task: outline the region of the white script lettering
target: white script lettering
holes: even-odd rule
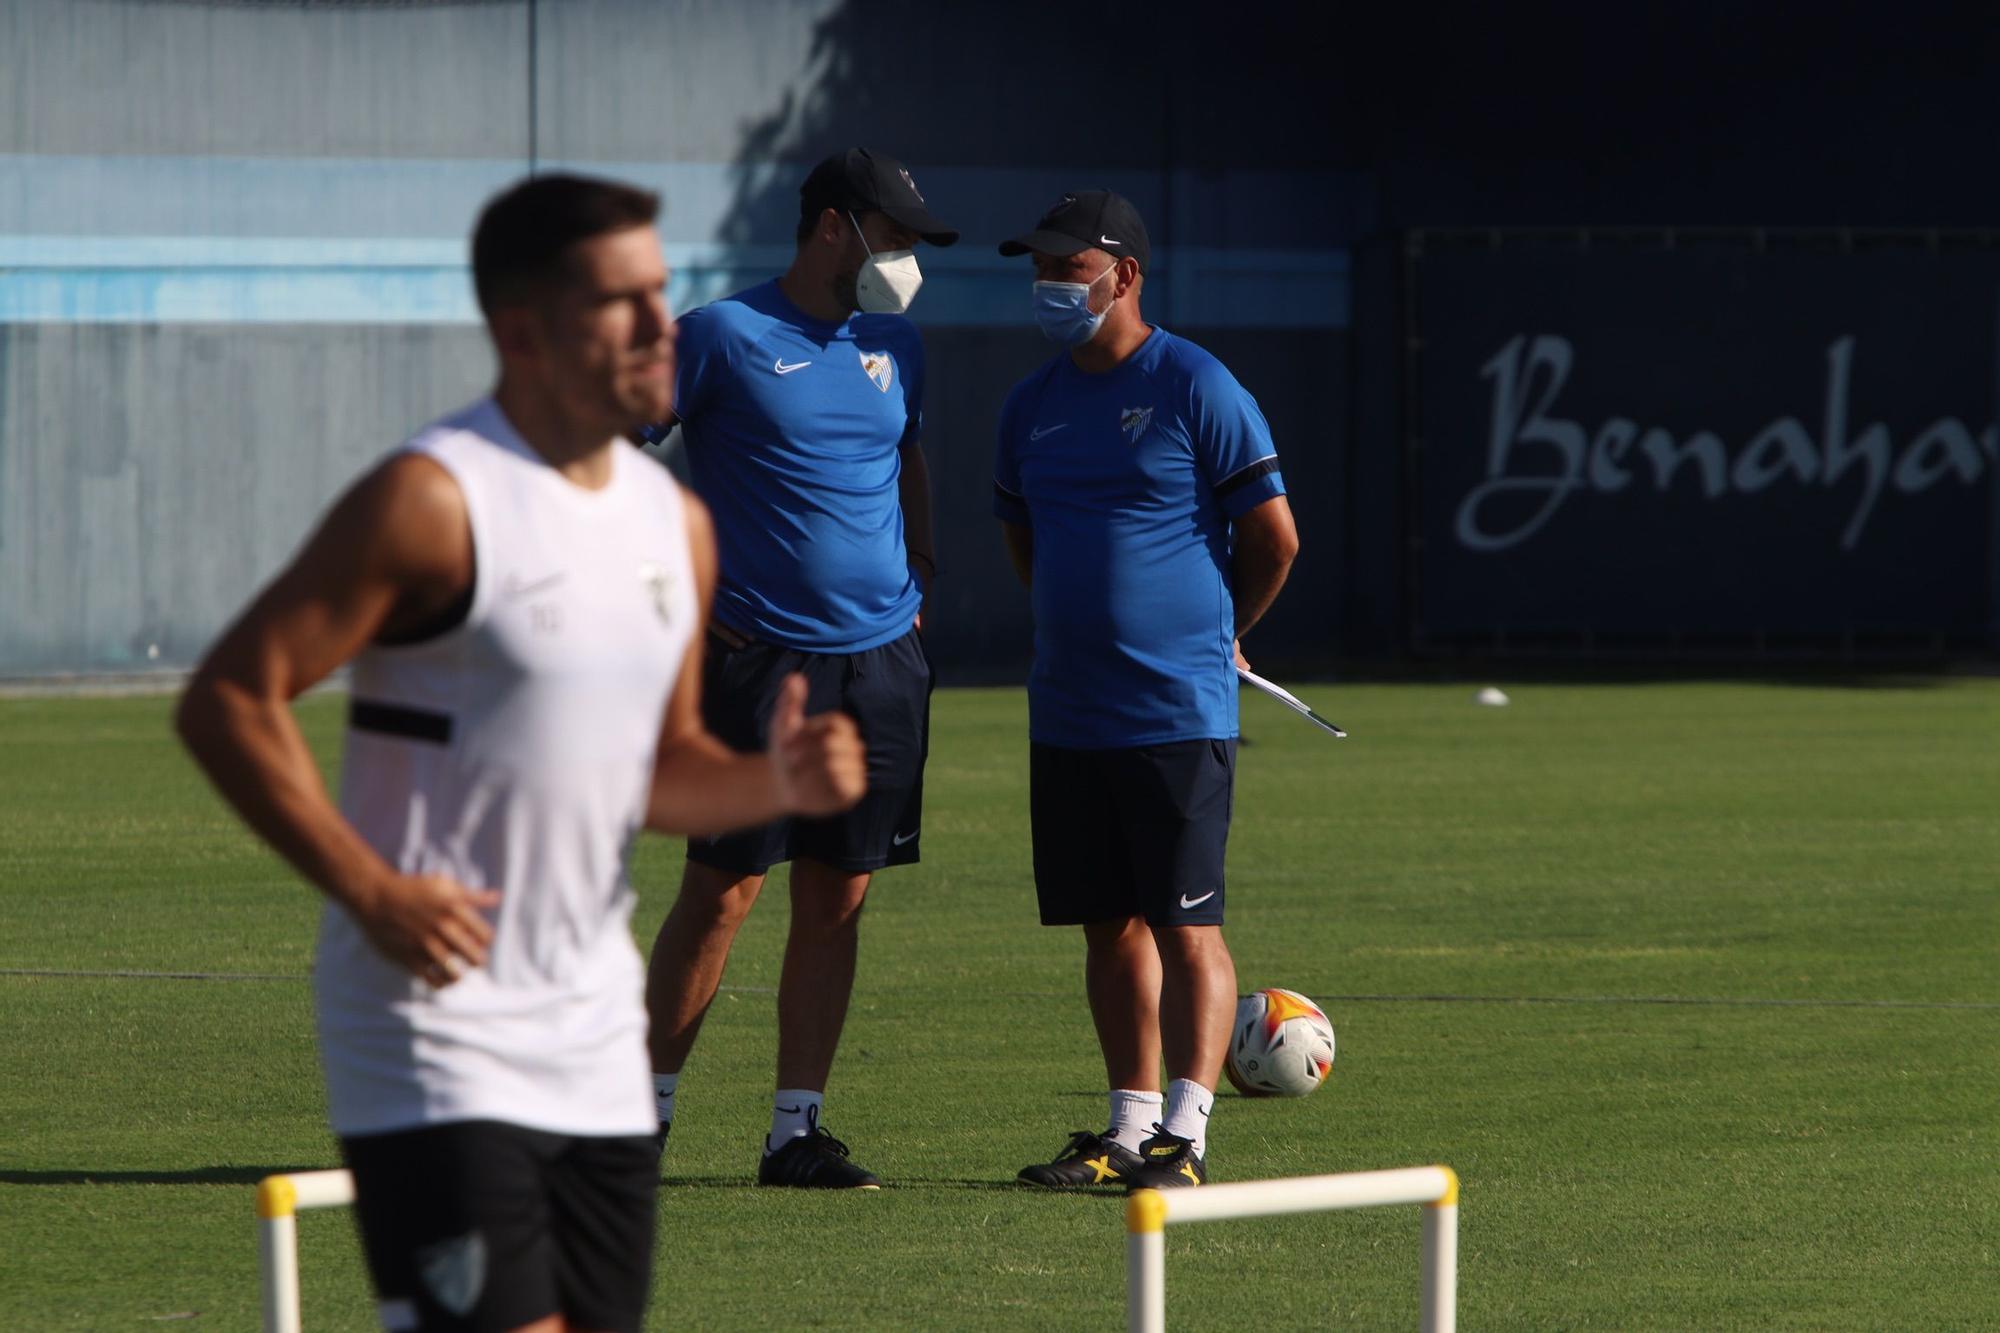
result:
[[[1888,427],[1874,421],[1850,438],[1848,424],[1854,336],[1840,337],[1826,348],[1827,376],[1819,439],[1794,415],[1777,416],[1756,432],[1732,461],[1723,439],[1714,431],[1698,430],[1679,440],[1670,430],[1614,415],[1590,433],[1583,424],[1555,414],[1555,403],[1573,371],[1576,353],[1570,340],[1552,334],[1511,338],[1480,370],[1492,386],[1485,478],[1462,498],[1456,513],[1456,538],[1472,551],[1502,551],[1524,542],[1547,524],[1576,490],[1616,493],[1645,477],[1656,492],[1667,492],[1687,468],[1708,500],[1728,494],[1755,495],[1785,482],[1830,490],[1859,468],[1862,488],[1841,537],[1841,550],[1855,549],[1888,483],[1902,494],[1918,494],[1949,480],[1969,485],[2000,460],[2000,425],[1976,435],[1959,417],[1943,416],[1912,438],[1897,458]],[[1506,495],[1540,501],[1526,514],[1518,503],[1499,507],[1507,517],[1495,520],[1493,501]]]

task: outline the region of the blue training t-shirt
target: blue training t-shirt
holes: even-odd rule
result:
[[[1012,389],[1001,413],[995,473],[995,513],[1032,529],[1035,659],[1029,680],[1030,736],[1043,744],[1080,749],[1117,748],[1236,735],[1238,691],[1233,662],[1234,614],[1231,568],[1231,520],[1285,492],[1269,429],[1254,400],[1214,356],[1157,326],[1136,352],[1110,373],[1087,374],[1064,351]]]
[[[899,316],[857,314],[836,325],[810,317],[790,303],[774,280],[689,312],[678,319],[676,414],[681,419],[692,486],[714,514],[720,569],[714,609],[716,620],[759,638],[809,652],[853,654],[892,641],[910,631],[921,603],[921,591],[907,568],[898,484],[901,446],[920,435],[924,362],[921,338],[914,326]]]

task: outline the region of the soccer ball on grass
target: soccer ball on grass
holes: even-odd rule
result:
[[[1335,1058],[1335,1034],[1328,1017],[1310,998],[1285,988],[1267,988],[1240,998],[1225,1059],[1225,1073],[1232,1084],[1245,1096],[1304,1096],[1315,1090],[1325,1079]]]

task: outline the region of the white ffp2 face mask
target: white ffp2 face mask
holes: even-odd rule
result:
[[[907,249],[877,253],[870,250],[858,223],[850,213],[850,221],[868,254],[856,277],[856,302],[863,313],[902,314],[908,310],[923,283],[923,277],[913,250]]]

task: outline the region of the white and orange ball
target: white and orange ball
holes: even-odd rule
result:
[[[1225,1074],[1244,1096],[1305,1096],[1319,1087],[1329,1072],[1335,1057],[1335,1032],[1328,1017],[1313,1000],[1297,992],[1280,988],[1268,988],[1240,997],[1225,1061]]]

